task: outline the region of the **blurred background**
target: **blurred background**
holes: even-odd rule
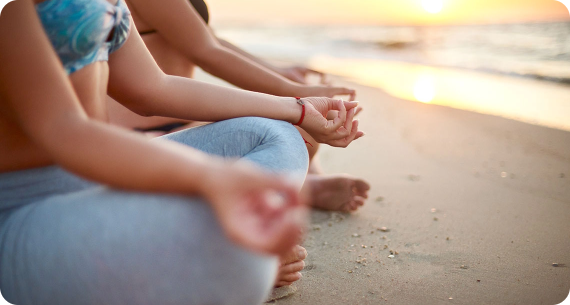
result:
[[[321,0],[208,0],[212,19],[212,26],[218,35],[233,42],[254,54],[278,62],[291,62],[304,63],[316,69],[366,85],[380,88],[397,97],[420,102],[437,104],[515,119],[524,122],[570,131],[570,13],[563,3],[552,0],[356,0],[349,1]]]

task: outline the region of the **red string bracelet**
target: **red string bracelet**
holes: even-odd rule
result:
[[[296,98],[298,104],[302,106],[302,114],[300,119],[298,123],[297,123],[293,125],[299,126],[301,125],[304,119],[305,115],[305,104],[301,99],[300,97],[295,97],[295,100]]]
[[[304,119],[305,115],[305,104],[301,99],[300,97],[295,97],[295,100],[296,98],[298,104],[302,106],[302,114],[300,119],[298,123],[297,123],[293,125],[299,126],[301,125]],[[304,138],[303,137],[304,142],[312,147],[314,146]]]

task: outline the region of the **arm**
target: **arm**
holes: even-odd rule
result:
[[[315,74],[319,76],[321,80],[321,84],[327,84],[326,77],[324,73],[301,66],[295,66],[284,68],[275,66],[264,60],[249,53],[229,42],[223,39],[217,38],[219,43],[223,46],[243,56],[288,79],[300,84],[307,84],[306,78],[308,74]]]
[[[13,116],[30,139],[41,149],[48,153],[54,162],[74,173],[99,182],[123,189],[184,194],[198,194],[208,198],[227,233],[233,240],[254,250],[266,253],[279,254],[289,249],[297,241],[302,220],[294,217],[303,211],[295,190],[280,178],[263,172],[245,163],[241,163],[230,166],[217,159],[185,146],[165,141],[148,141],[142,136],[105,125],[89,118],[85,113],[70,81],[44,33],[31,0],[22,0],[9,3],[4,9],[0,18],[0,94],[1,109]],[[268,190],[286,194],[287,202],[281,208],[269,207],[263,196]],[[247,224],[247,228],[243,228],[236,219],[243,219]]]
[[[109,95],[136,113],[148,116],[156,115],[190,120],[207,121],[218,121],[236,117],[255,116],[287,121],[291,123],[298,122],[301,116],[301,108],[294,98],[270,96],[266,94],[218,86],[204,83],[191,79],[164,74],[156,64],[137,31],[133,30],[129,39],[121,49],[111,55],[110,60]],[[347,120],[347,111],[358,106],[355,102],[344,102],[327,98],[307,98],[306,117],[301,127],[307,131],[318,142],[338,146],[346,146],[354,139],[351,134],[352,119]],[[332,110],[338,110],[337,116],[332,120],[326,120],[325,115]],[[340,139],[349,140],[339,144]]]
[[[151,26],[171,45],[207,72],[225,80],[243,89],[283,96],[316,96],[353,95],[355,91],[344,88],[336,88],[321,86],[306,86],[296,83],[234,51],[221,45],[211,33],[209,29],[195,10],[186,0],[164,0],[160,1],[148,0],[131,0],[131,9],[137,12],[144,21]]]

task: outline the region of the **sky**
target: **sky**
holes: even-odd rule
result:
[[[348,24],[418,25],[465,24],[496,23],[536,22],[555,21],[570,21],[570,13],[563,4],[554,0],[238,0],[206,0],[210,8],[213,22],[227,22],[232,21],[250,23],[261,23]],[[422,7],[422,1],[443,1],[442,10],[436,14],[431,14]]]

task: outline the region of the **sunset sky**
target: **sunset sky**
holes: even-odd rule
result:
[[[457,24],[490,23],[504,23],[538,21],[570,21],[570,14],[563,4],[554,0],[239,0],[206,0],[211,9],[212,18],[214,22],[234,21],[252,23],[266,23],[270,22],[287,23],[314,23],[367,24]],[[426,11],[422,5],[422,1],[444,1],[441,11],[435,15]]]

